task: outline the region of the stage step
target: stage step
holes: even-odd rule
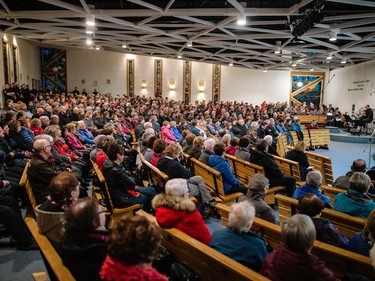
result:
[[[340,133],[340,129],[338,127],[330,126],[325,126],[325,129],[329,129],[330,133]]]

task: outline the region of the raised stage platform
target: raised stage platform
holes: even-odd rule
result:
[[[359,135],[361,136],[351,134],[345,130],[337,128],[338,127],[331,127],[325,126],[327,127],[325,128],[330,130],[330,139],[331,141],[335,141],[353,143],[368,143],[370,142],[375,143],[375,137],[374,133],[371,135]]]

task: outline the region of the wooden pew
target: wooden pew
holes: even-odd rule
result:
[[[329,148],[330,140],[330,133],[328,129],[317,129],[315,130],[309,130],[309,134],[311,142],[311,146],[310,147],[314,149],[318,146],[322,147]]]
[[[190,160],[191,156],[188,154],[183,152],[181,153],[183,162],[182,164],[194,174],[194,170],[193,172],[192,167]]]
[[[184,264],[197,274],[200,280],[215,281],[227,281],[234,280],[238,281],[247,280],[255,280],[264,281],[268,279],[245,266],[226,256],[180,231],[174,228],[170,229],[162,229],[162,245],[168,249],[178,261]],[[141,210],[136,214],[144,216],[150,221],[157,224],[155,217],[154,217]]]
[[[277,143],[276,148],[277,146],[277,152],[281,157],[285,157],[286,153],[287,153],[287,149],[288,143],[286,134],[281,134],[277,139]]]
[[[195,176],[201,176],[203,179],[208,189],[209,190],[216,193],[219,198],[224,201],[225,204],[231,204],[236,201],[240,197],[244,195],[239,192],[231,194],[225,194],[223,182],[222,178],[221,173],[212,168],[196,159],[191,158],[191,163]]]
[[[114,207],[108,187],[105,179],[101,171],[98,166],[95,162],[92,162],[93,167],[101,185],[101,186],[97,188],[100,188],[106,200],[107,206],[107,210],[108,214],[106,214],[110,219],[107,223],[109,228],[111,228],[116,220],[125,214],[131,214],[133,215],[135,211],[141,208],[141,204],[137,204],[124,208],[118,208]]]
[[[161,171],[146,160],[143,159],[141,163],[145,166],[149,176],[150,181],[157,191],[158,190],[164,190],[165,186],[166,183],[169,179],[168,175]]]
[[[235,176],[240,182],[243,186],[248,186],[249,180],[254,174],[260,174],[264,175],[264,167],[251,163],[239,158],[226,154],[225,153],[225,158],[229,163]],[[265,199],[266,204],[274,204],[275,202],[274,196],[276,192],[284,188],[280,186],[269,188],[266,194]]]
[[[30,182],[28,178],[27,173],[29,166],[29,162],[26,163],[23,173],[19,182],[19,187],[24,187],[28,196],[31,206],[27,208],[27,215],[32,216],[30,217],[35,217],[35,210],[37,206],[37,202],[31,186]]]
[[[320,188],[324,194],[330,198],[331,205],[334,206],[334,199],[337,194],[342,193],[347,191],[347,190],[339,188],[338,188],[327,186],[322,185]]]
[[[363,230],[366,221],[365,219],[352,216],[330,209],[325,208],[322,211],[321,217],[327,219],[332,222],[333,225],[335,225],[339,232],[347,237],[352,237],[355,233]],[[290,217],[296,213],[296,207],[298,204],[298,200],[293,198],[278,194],[274,197],[278,200],[279,212],[279,221],[284,222]]]
[[[131,143],[133,149],[137,149],[139,146],[139,144],[136,136],[135,129],[131,129],[132,142]]]
[[[370,258],[365,256],[354,253],[328,244],[319,241],[315,241],[313,246],[312,253],[320,258],[334,273],[338,279],[342,279],[347,272],[354,272],[368,277],[372,280],[375,279],[375,271],[371,264],[372,262]],[[281,227],[258,218],[254,218],[253,225],[251,229],[255,232],[262,233],[264,237],[268,240],[273,249],[276,249],[282,241],[281,236]],[[223,228],[226,226],[230,209],[228,205],[218,204],[216,207],[221,215]]]
[[[274,156],[274,159],[283,173],[283,174],[287,176],[291,176],[295,178],[296,180],[296,182],[301,182],[301,177],[299,163],[288,159],[277,156]]]
[[[325,125],[326,123],[326,116],[324,115],[315,116],[307,115],[298,115],[294,116],[297,117],[301,122],[301,124],[311,124],[313,120],[316,120],[319,125]]]
[[[315,170],[319,170],[321,173],[323,178],[322,179],[322,185],[332,185],[334,181],[334,179],[332,167],[332,162],[330,157],[328,157],[315,153],[307,151],[306,150],[306,155],[307,155],[310,166],[314,168]],[[294,147],[288,146],[287,147],[288,151],[292,150],[293,148]]]
[[[75,279],[71,273],[64,265],[61,258],[51,244],[47,237],[40,233],[38,227],[37,223],[33,217],[25,216],[25,222],[32,235],[34,239],[37,243],[46,261],[56,277],[57,280],[74,281]]]

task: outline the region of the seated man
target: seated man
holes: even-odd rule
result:
[[[308,276],[305,277],[306,280],[319,280],[332,281],[336,280],[334,273],[316,256],[310,253],[316,238],[316,230],[311,218],[305,215],[297,214],[290,218],[282,225],[281,235],[283,242],[277,250],[272,252],[266,257],[261,269],[260,273],[271,280],[278,280],[282,281],[291,280],[303,280],[302,276],[308,272]]]
[[[293,194],[293,198],[299,199],[300,198],[305,194],[309,194],[311,193],[315,194],[325,203],[325,207],[332,208],[329,197],[323,195],[319,189],[320,185],[321,187],[322,177],[320,171],[314,170],[315,171],[311,171],[307,174],[306,181],[305,185],[301,186],[302,187],[297,188]]]
[[[207,165],[208,165],[208,161],[210,156],[213,155],[215,155],[214,150],[214,149],[216,142],[213,138],[209,138],[204,141],[204,148],[198,160]]]
[[[368,197],[367,193],[371,185],[371,181],[367,174],[356,172],[350,177],[349,182],[350,187],[348,191],[344,193],[336,194],[334,201],[334,210],[336,210],[350,215],[359,217],[367,219],[370,213],[375,207],[375,203]]]
[[[213,233],[210,244],[211,247],[227,256],[248,267],[258,272],[267,254],[267,250],[264,241],[256,234],[251,231],[250,230],[254,220],[255,214],[255,210],[253,206],[249,201],[246,200],[239,203],[236,203],[231,206],[231,210],[229,214],[229,221],[227,229],[218,230]]]
[[[352,165],[351,166],[351,171],[348,172],[344,175],[340,176],[334,181],[333,186],[334,187],[335,187],[348,190],[350,186],[349,184],[349,180],[352,175],[356,172],[365,173],[366,171],[366,163],[365,161],[361,159],[356,159],[358,160],[354,160]]]
[[[59,174],[60,171],[56,165],[50,161],[51,153],[51,143],[45,139],[36,139],[33,145],[34,153],[30,161],[30,165],[27,172],[30,183],[37,202],[37,204],[42,204],[46,199],[49,193],[48,190],[48,186],[53,177]]]
[[[268,148],[269,146],[266,140],[259,140],[256,145],[256,150],[252,151],[250,158],[250,162],[264,167],[265,175],[270,181],[270,187],[281,186],[286,186],[286,194],[291,197],[296,187],[296,181],[294,177],[288,176],[284,176],[284,175],[277,164],[274,160],[273,156],[268,153]]]
[[[211,155],[208,162],[209,166],[221,173],[223,181],[224,189],[225,194],[230,194],[238,192],[244,193],[244,196],[247,192],[247,188],[241,185],[238,179],[236,179],[232,172],[232,170],[228,162],[224,159],[223,155],[225,148],[224,143],[217,143],[214,148],[215,155]]]

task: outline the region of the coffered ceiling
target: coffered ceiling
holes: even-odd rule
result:
[[[231,63],[235,66],[253,69],[281,69],[322,70],[343,67],[375,59],[375,1],[355,0],[325,0],[320,12],[325,18],[301,36],[296,38],[292,35],[292,30],[317,4],[317,0],[249,0],[241,2],[236,0],[221,1],[143,0],[23,0],[0,0],[0,27],[4,33],[18,36],[29,40],[40,46],[52,46],[62,48],[96,48],[102,51],[111,51],[178,59],[177,55],[189,60],[227,65]],[[86,20],[89,14],[95,17],[94,33],[90,35],[86,34],[87,27]],[[237,25],[237,19],[246,16],[246,25]],[[88,36],[94,43],[90,46],[86,44]],[[329,41],[330,37],[336,37],[337,41]],[[327,59],[331,55],[333,59]]]

